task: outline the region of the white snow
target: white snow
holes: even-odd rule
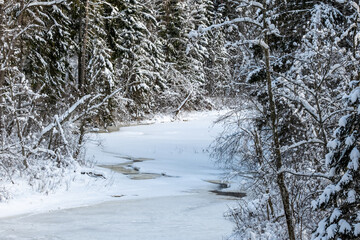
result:
[[[347,118],[348,120],[349,115],[348,115],[341,117],[339,120],[339,126],[341,127],[345,127],[347,123]]]
[[[328,234],[328,239],[333,238],[335,235],[337,231],[337,224],[333,224],[329,226],[326,230],[327,236]]]
[[[360,95],[360,88],[356,88],[350,93],[349,98],[352,104],[353,104],[359,99]]]
[[[342,233],[346,233],[351,231],[351,227],[349,223],[346,221],[347,220],[341,219],[338,224],[339,226],[339,232]]]
[[[332,223],[336,220],[341,216],[341,211],[337,208],[336,207],[331,215],[330,220],[331,224]]]
[[[358,149],[356,148],[358,147],[354,147],[351,152],[350,155],[351,162],[348,164],[350,165],[349,168],[354,170],[357,171],[359,167],[359,163],[360,153]]]
[[[349,146],[353,145],[355,141],[355,138],[352,134],[350,137],[349,135],[346,139],[345,144]]]
[[[316,231],[317,234],[318,232],[320,236],[325,234],[325,230],[327,222],[327,219],[325,218],[323,219],[319,222],[318,227]]]
[[[334,153],[330,151],[330,152],[325,155],[325,162],[327,167],[332,163],[334,155]]]
[[[358,223],[354,225],[354,235],[356,236],[360,235],[360,223]]]
[[[18,182],[11,186],[14,199],[7,203],[0,203],[0,239],[90,239],[95,236],[99,239],[116,239],[120,236],[125,240],[140,239],[174,240],[189,239],[220,239],[227,234],[231,234],[232,224],[222,217],[231,201],[224,197],[216,196],[208,191],[217,189],[217,185],[209,183],[203,180],[216,180],[221,178],[222,172],[216,168],[210,159],[207,147],[218,133],[222,130],[221,126],[212,127],[212,122],[222,113],[216,112],[205,112],[184,116],[182,121],[171,122],[169,118],[160,118],[156,124],[125,127],[116,132],[96,134],[90,134],[91,138],[103,139],[100,146],[95,140],[87,144],[87,157],[93,157],[96,162],[94,169],[79,169],[79,172],[92,172],[105,175],[106,179],[94,178],[79,174],[75,175],[69,174],[68,185],[65,185],[56,192],[48,195],[36,194],[24,183]],[[167,175],[149,180],[132,180],[127,176],[111,171],[98,165],[115,165],[129,162],[130,158],[145,158],[143,162],[133,163],[133,167],[139,169],[143,173],[157,173]]]
[[[353,178],[353,177],[350,171],[348,169],[337,184],[336,189],[337,191],[341,191],[339,190],[343,188],[341,187],[347,184],[354,179]]]
[[[329,141],[327,145],[327,147],[333,149],[333,150],[337,148],[340,144],[339,140],[335,139],[336,140]]]
[[[317,201],[312,202],[312,207],[315,208],[319,205],[323,204],[328,202],[332,194],[334,194],[336,191],[336,186],[331,184],[325,188],[323,192],[319,197]]]
[[[351,189],[348,191],[347,202],[350,203],[354,203],[356,200],[356,194],[355,190]]]
[[[193,39],[193,38],[197,38],[199,34],[198,33],[197,31],[193,30],[191,30],[188,35],[188,38]],[[199,30],[201,32],[202,32],[200,28]]]

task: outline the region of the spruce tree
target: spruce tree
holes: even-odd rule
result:
[[[162,51],[157,44],[156,29],[156,21],[151,4],[138,2],[133,0],[127,1],[108,1],[113,5],[111,19],[107,20],[106,27],[108,35],[108,43],[113,52],[112,56],[112,60],[117,71],[117,75],[120,79],[118,86],[124,88],[124,96],[130,100],[127,106],[133,117],[141,117],[146,113],[150,113],[155,110],[157,95],[165,88],[165,84],[160,73],[162,72]]]
[[[353,79],[349,84],[350,94],[345,94],[343,98],[345,104],[342,110],[349,113],[340,118],[338,126],[333,135],[335,139],[328,142],[327,146],[329,151],[325,159],[326,166],[329,168],[328,176],[331,177],[331,181],[316,200],[312,204],[313,209],[321,210],[325,216],[318,224],[317,228],[313,234],[312,239],[319,240],[348,239],[360,239],[360,185],[359,162],[360,154],[359,150],[360,128],[360,96],[359,73],[358,38],[358,25],[354,24],[360,16],[359,5],[353,1],[336,1],[337,7],[343,18],[342,25],[345,29],[341,35],[336,38],[335,42],[342,46],[348,51],[349,60],[341,65],[346,66]]]
[[[328,144],[330,151],[326,156],[326,164],[330,169],[329,174],[333,179],[332,183],[327,186],[319,198],[313,202],[313,207],[317,209],[322,209],[327,210],[328,214],[320,222],[312,238],[317,240],[324,239],[359,239],[360,235],[360,217],[359,213],[360,209],[360,185],[359,162],[360,154],[359,150],[360,130],[360,115],[359,111],[360,107],[360,87],[358,86],[353,89],[352,93],[345,98],[347,103],[346,107],[350,107],[354,110],[350,114],[343,116],[339,121],[339,127],[334,134],[336,138]]]

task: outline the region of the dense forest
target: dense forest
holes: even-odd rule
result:
[[[231,177],[241,177],[248,180],[242,186],[250,195],[226,214],[236,224],[233,239],[360,239],[359,131],[360,125],[360,71],[359,67],[360,13],[359,2],[348,0],[145,0],[0,0],[0,182],[11,183],[17,177],[25,178],[35,191],[46,192],[56,187],[63,177],[86,163],[83,148],[87,133],[97,128],[105,128],[122,122],[149,118],[160,113],[177,114],[181,111],[199,110],[227,107],[233,109],[219,121],[225,124],[225,132],[214,142],[212,155]],[[11,197],[5,187],[0,187],[0,201]]]

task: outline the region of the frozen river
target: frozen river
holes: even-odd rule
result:
[[[212,112],[188,117],[187,121],[166,122],[140,126],[126,127],[117,132],[100,134],[102,141],[100,146],[94,143],[88,145],[88,156],[93,156],[97,163],[96,172],[104,175],[108,179],[99,181],[95,188],[88,183],[82,187],[79,185],[60,195],[42,199],[41,203],[29,203],[30,208],[21,215],[0,218],[0,239],[9,240],[37,239],[46,240],[94,239],[115,240],[221,240],[230,234],[233,226],[230,222],[223,218],[223,213],[235,202],[227,197],[215,195],[209,191],[218,189],[218,185],[207,182],[220,179],[222,172],[216,168],[210,159],[207,148],[217,134],[221,131],[220,127],[212,127],[212,122],[219,114]],[[32,211],[31,206],[36,210]]]
[[[207,240],[216,239],[221,240],[226,235],[231,233],[231,224],[222,218],[222,214],[226,209],[226,204],[222,198],[207,194],[192,194],[194,195],[160,197],[145,199],[106,202],[94,206],[55,211],[49,213],[33,215],[28,215],[12,218],[2,219],[0,225],[0,233],[1,239],[8,240],[36,239],[41,240],[61,239],[72,240],[108,239],[139,240],[143,239],[152,240]]]

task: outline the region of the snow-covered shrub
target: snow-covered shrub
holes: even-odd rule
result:
[[[284,222],[277,219],[270,218],[269,213],[268,205],[269,201],[269,197],[266,193],[258,198],[253,200],[246,199],[238,201],[238,205],[236,208],[232,208],[224,215],[228,218],[235,223],[236,227],[233,234],[230,239],[257,240],[271,240],[275,239],[279,240],[283,240],[287,239],[287,233],[283,226]]]

